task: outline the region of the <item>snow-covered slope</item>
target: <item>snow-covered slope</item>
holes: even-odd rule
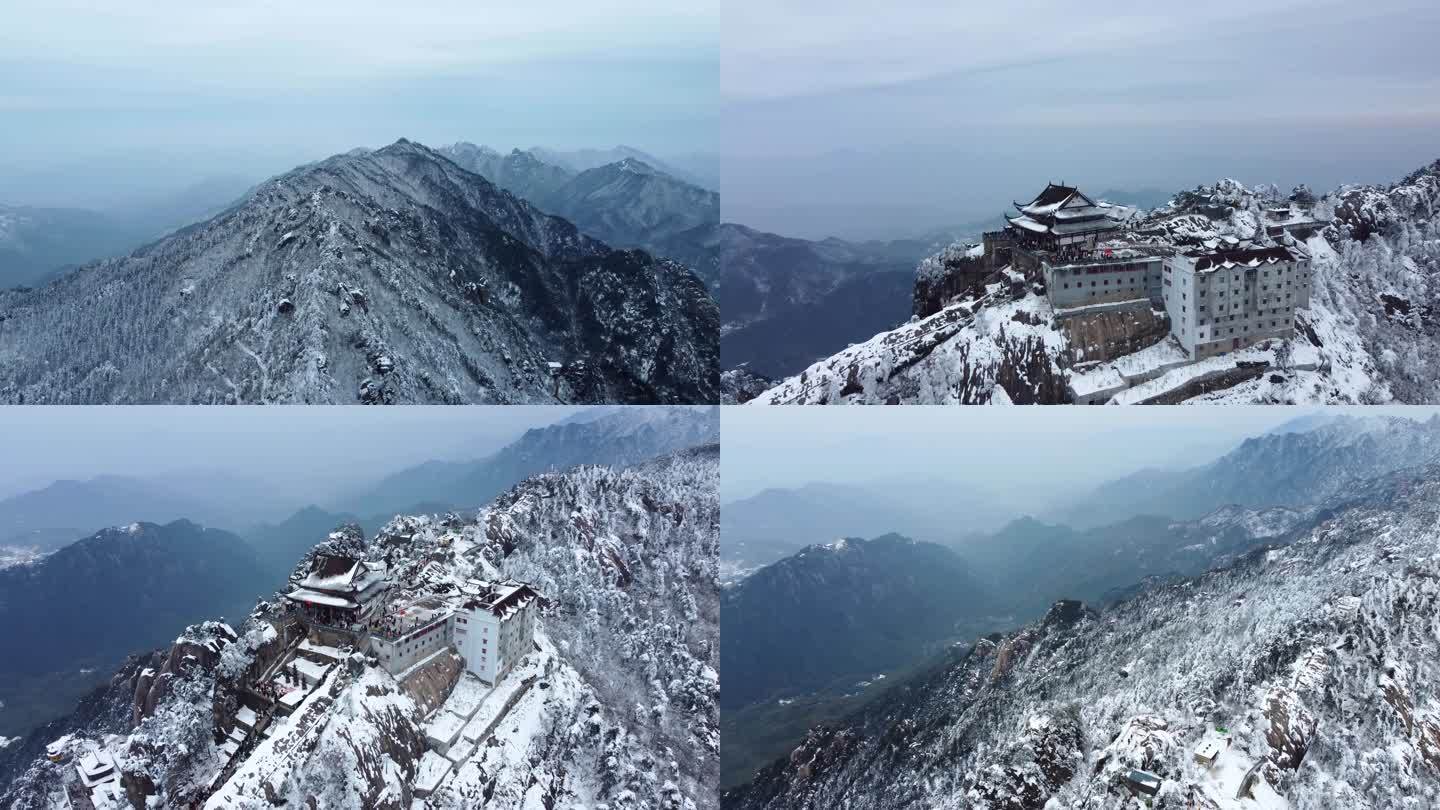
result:
[[[1293,370],[1198,386],[1197,379],[1234,369],[1237,361],[1276,363],[1277,341],[1232,356],[1213,358],[1168,373],[1116,397],[1122,402],[1186,400],[1210,402],[1305,403],[1440,402],[1440,325],[1434,310],[1440,290],[1440,168],[1438,162],[1389,187],[1344,187],[1317,200],[1303,186],[1287,199],[1271,187],[1248,188],[1232,179],[1180,193],[1170,205],[1126,221],[1127,238],[1156,245],[1218,243],[1225,239],[1266,238],[1260,225],[1300,226],[1312,219],[1321,223],[1317,228],[1296,227],[1298,246],[1312,256],[1315,277],[1310,307],[1297,313],[1298,334],[1291,351]],[[1157,371],[1167,366],[1169,339],[1112,362],[1086,366],[1037,285],[1018,283],[1002,270],[985,289],[815,363],[752,400],[760,404],[1068,402],[1066,383],[1100,389],[1100,379],[1111,372]],[[935,287],[960,245],[921,262],[916,283]],[[1145,330],[1145,324],[1100,324],[1116,336]],[[1289,205],[1294,216],[1282,222],[1272,210]]]
[[[1150,807],[1240,810],[1343,807],[1355,810],[1429,806],[1440,789],[1440,716],[1437,712],[1440,639],[1435,624],[1440,605],[1440,467],[1396,473],[1358,486],[1330,503],[1284,544],[1258,548],[1221,570],[1155,587],[1098,613],[1076,601],[1059,601],[1042,620],[1017,630],[989,635],[949,655],[839,726],[816,728],[789,756],[764,769],[752,784],[724,795],[721,805],[736,808],[914,807],[1021,810],[1143,807],[1123,783],[1131,769],[1149,772],[1161,781]],[[1212,767],[1195,761],[1196,748],[1213,738],[1222,752]],[[1240,797],[1247,774],[1259,777]]]
[[[242,204],[203,224],[192,226],[125,257],[91,264],[33,292],[0,291],[0,401],[29,403],[226,402],[389,403],[629,402],[638,403],[714,402],[718,397],[718,311],[702,283],[687,268],[634,251],[618,251],[583,235],[570,222],[541,212],[424,146],[402,140],[376,152],[353,152],[296,169],[257,188]]]
[[[215,624],[193,627],[175,643],[168,668],[123,669],[107,696],[135,694],[135,724],[110,711],[93,711],[94,723],[67,726],[71,752],[99,743],[114,752],[126,792],[157,807],[251,808],[276,806],[384,808],[713,808],[718,774],[718,445],[706,445],[621,470],[593,466],[528,479],[472,518],[400,516],[367,541],[354,527],[337,532],[319,548],[342,547],[388,561],[395,582],[418,595],[448,593],[469,578],[515,577],[531,583],[545,596],[534,649],[477,709],[478,746],[437,754],[425,742],[436,705],[470,687],[465,676],[447,697],[443,673],[457,665],[442,655],[417,679],[398,680],[361,655],[343,655],[293,713],[257,740],[246,740],[227,765],[226,736],[248,719],[235,702],[234,685],[281,643],[265,618],[276,606],[265,602],[239,631]],[[0,799],[0,806],[57,807],[63,779],[75,775],[72,763],[54,765],[42,758],[31,762]]]

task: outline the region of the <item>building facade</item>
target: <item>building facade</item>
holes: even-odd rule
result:
[[[534,605],[538,595],[527,585],[513,581],[488,585],[477,595],[468,599],[455,616],[456,645],[466,662],[466,668],[487,683],[494,684],[503,678],[519,660],[534,648]]]
[[[1294,310],[1308,307],[1311,289],[1311,268],[1309,258],[1283,245],[1182,253],[1167,258],[1163,264],[1162,301],[1171,321],[1171,332],[1192,359],[1200,359],[1240,349],[1270,338],[1291,338],[1294,333]]]
[[[1161,301],[1163,258],[1159,256],[1137,255],[1121,257],[1098,257],[1094,259],[1054,264],[1045,261],[1041,266],[1048,296],[1053,307],[1059,310],[1142,299]]]
[[[538,594],[526,584],[511,580],[500,583],[471,581],[458,596],[432,596],[391,607],[391,612],[375,620],[371,625],[370,650],[391,675],[400,675],[446,647],[452,647],[465,659],[465,669],[491,685],[498,683],[534,646],[535,610]]]
[[[455,628],[453,611],[446,609],[420,619],[407,626],[392,629],[384,625],[371,631],[371,652],[380,659],[381,665],[394,676],[400,674],[439,651],[455,644]]]

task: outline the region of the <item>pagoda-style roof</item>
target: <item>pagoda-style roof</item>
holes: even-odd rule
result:
[[[320,554],[315,557],[310,573],[298,585],[302,588],[337,594],[358,594],[366,591],[385,579],[386,569],[384,563],[371,563],[362,559],[330,554]]]
[[[92,750],[81,757],[76,766],[83,783],[88,788],[92,788],[105,781],[118,777],[113,759],[109,753],[103,750]]]
[[[1035,234],[1060,236],[1112,230],[1119,226],[1111,217],[1109,206],[1099,204],[1073,186],[1051,183],[1029,203],[1013,203],[1019,214],[1015,216],[1006,215],[1006,220],[1013,228]]]
[[[292,601],[345,609],[356,609],[387,588],[385,564],[339,555],[321,553],[313,559],[311,571],[284,596]]]
[[[1050,183],[1028,204],[1013,203],[1021,213],[1036,217],[1055,217],[1061,209],[1092,209],[1101,211],[1093,200],[1074,187]]]
[[[353,600],[345,597],[313,590],[301,587],[297,588],[286,594],[286,598],[295,601],[337,608],[350,609],[358,608],[359,604]]]

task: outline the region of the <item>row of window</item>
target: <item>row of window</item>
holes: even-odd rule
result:
[[[1117,279],[1115,287],[1121,287],[1136,288],[1142,286],[1140,280],[1132,279],[1127,283],[1122,285]],[[1083,282],[1077,282],[1075,285],[1076,288],[1084,288]],[[1071,284],[1067,282],[1063,284],[1063,289],[1070,289]],[[1110,286],[1110,282],[1108,279],[1103,282],[1103,286]],[[1089,287],[1094,288],[1098,285],[1093,280]]]

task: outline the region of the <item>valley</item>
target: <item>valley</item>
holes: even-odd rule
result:
[[[1060,498],[1054,510],[1090,521],[1081,527],[1023,518],[986,532],[922,543],[893,536],[811,545],[770,565],[727,579],[722,598],[722,662],[732,681],[723,702],[722,806],[782,808],[839,805],[1030,808],[1081,803],[1121,807],[1135,794],[1206,807],[1308,807],[1321,794],[1340,795],[1361,808],[1376,791],[1420,791],[1433,779],[1425,733],[1411,717],[1428,657],[1400,651],[1434,642],[1414,607],[1430,597],[1423,568],[1433,551],[1434,419],[1429,416],[1332,416],[1295,420],[1247,439],[1214,462],[1173,472],[1151,471],[1092,486],[1084,497]],[[1354,767],[1344,750],[1404,750],[1395,772]],[[949,562],[908,565],[870,552],[894,543],[927,548]],[[1214,767],[1192,761],[1213,738],[1220,746]],[[1335,705],[1373,706],[1363,722]],[[1369,615],[1366,599],[1405,605]],[[1405,683],[1398,691],[1373,687],[1375,681]],[[1359,650],[1385,649],[1378,659]]]

